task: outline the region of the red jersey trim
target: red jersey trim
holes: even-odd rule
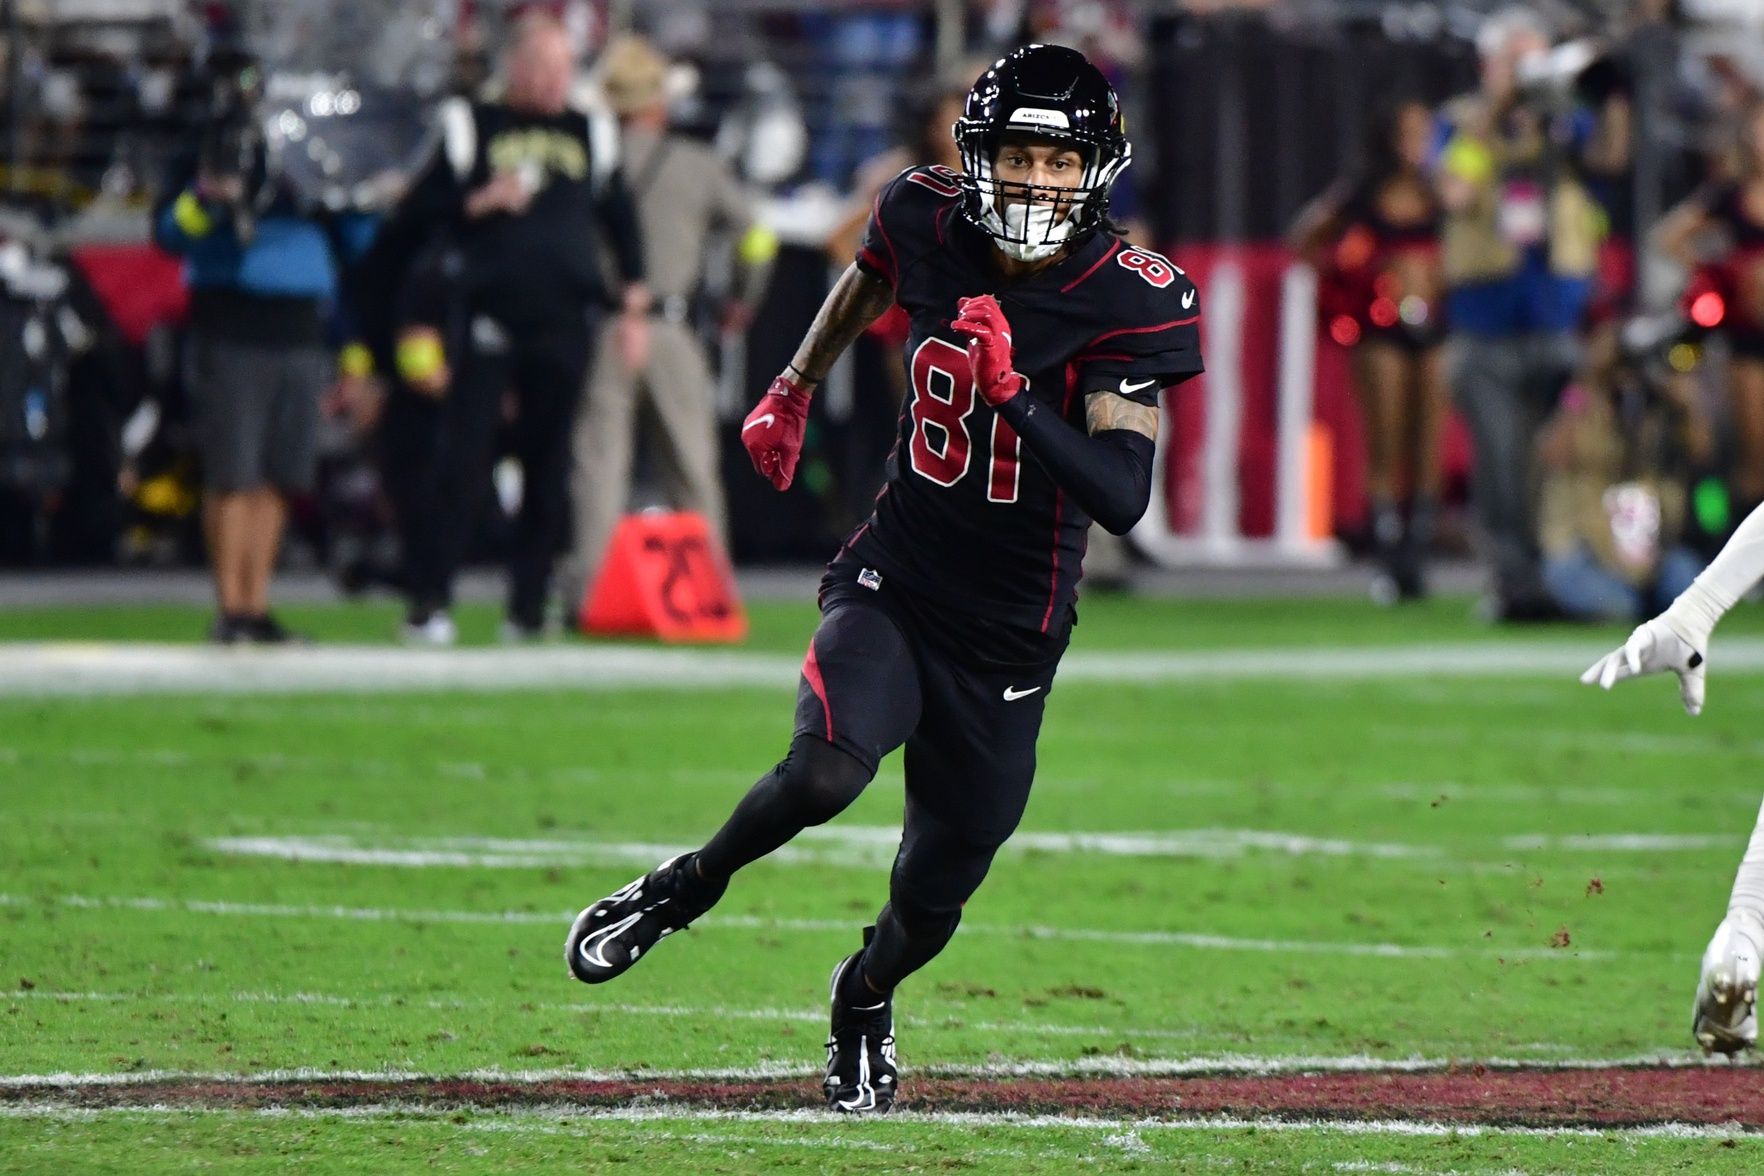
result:
[[[1064,493],[1056,484],[1054,522],[1050,550],[1050,585],[1048,602],[1039,630],[1044,634],[1048,631],[1057,601],[1060,564],[1059,549]],[[1062,419],[1066,419],[1069,414],[1073,394],[1077,385],[1078,372],[1075,361],[1067,364],[1065,372],[1066,386],[1062,400],[1061,413]]]
[[[1115,238],[1109,249],[1098,260],[1076,279],[1061,288],[1062,295],[1070,292],[1090,277],[1121,248],[1122,238]]]
[[[803,677],[823,707],[826,740],[830,743],[835,740],[835,731],[828,698],[813,642],[811,638],[802,668]]]
[[[1086,362],[1093,358],[1089,350],[1106,340],[1122,336],[1155,333],[1193,324],[1199,321],[1201,315],[1197,314],[1184,319],[1141,327],[1122,328],[1106,332],[1093,338],[1080,349],[1073,362]]]
[[[1060,562],[1059,557],[1059,542],[1064,495],[1063,491],[1056,489],[1053,531],[1051,550],[1050,592],[1046,610],[1040,626],[1040,632],[1044,634],[1048,631],[1057,598]]]
[[[898,284],[899,274],[898,257],[881,215],[881,193],[878,193],[873,205],[873,219],[888,249],[890,264],[885,268],[892,284]]]

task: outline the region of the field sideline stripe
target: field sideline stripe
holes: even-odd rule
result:
[[[1719,1140],[1738,1137],[1757,1138],[1757,1133],[1738,1126],[1668,1123],[1626,1127],[1533,1127],[1399,1120],[1300,1119],[1227,1116],[1200,1116],[1163,1119],[1021,1114],[1002,1112],[925,1112],[902,1109],[890,1116],[891,1122],[1034,1130],[1194,1132],[1221,1131],[1317,1132],[1353,1136],[1447,1137],[1459,1136]],[[572,1106],[478,1109],[474,1117],[455,1123],[461,1110],[395,1102],[341,1108],[206,1108],[163,1104],[96,1108],[49,1100],[0,1106],[0,1118],[87,1121],[109,1116],[278,1118],[324,1120],[373,1120],[390,1117],[429,1119],[467,1129],[488,1122],[531,1122],[534,1129],[592,1134],[591,1121],[631,1123],[703,1122],[851,1126],[851,1118],[826,1111],[693,1110],[664,1107],[593,1108]],[[776,1141],[757,1136],[742,1142],[765,1147]]]
[[[575,645],[513,651],[500,649],[413,650],[379,646],[324,645],[302,649],[218,649],[203,646],[143,643],[25,643],[0,646],[0,693],[24,696],[177,693],[216,694],[446,690],[488,691],[530,689],[719,689],[748,686],[787,689],[796,682],[798,658],[771,653]],[[1062,682],[1181,683],[1268,679],[1344,679],[1471,678],[1495,675],[1557,677],[1568,690],[1574,676],[1608,647],[1604,638],[1580,644],[1503,641],[1324,648],[1237,648],[1139,653],[1078,650],[1062,661]],[[1725,676],[1764,670],[1764,638],[1736,637],[1720,643],[1720,669]]]
[[[1337,942],[1223,936],[1193,932],[1112,930],[1031,925],[962,924],[965,933],[1035,940],[1107,943],[1120,945],[1188,947],[1192,949],[1407,959],[1478,958],[1512,960],[1608,960],[1622,956],[1657,955],[1676,959],[1681,953],[1618,952],[1575,948],[1455,948],[1446,946]],[[51,900],[59,905],[80,909],[123,909],[148,912],[177,912],[235,917],[312,918],[383,922],[441,923],[567,926],[574,913],[488,912],[239,903],[202,900],[64,895]],[[708,915],[693,925],[699,929],[786,931],[813,933],[850,931],[851,921]],[[40,900],[0,892],[0,906],[31,906]]]
[[[1233,1054],[1160,1059],[1095,1056],[1074,1059],[915,1066],[912,1073],[941,1078],[984,1079],[1039,1077],[1100,1077],[1272,1076],[1309,1073],[1432,1073],[1472,1064],[1490,1070],[1574,1071],[1650,1067],[1681,1069],[1726,1068],[1734,1063],[1686,1052],[1607,1058],[1426,1058],[1381,1058],[1364,1055],[1320,1055],[1264,1056]],[[819,1079],[820,1070],[795,1063],[772,1061],[742,1067],[655,1069],[566,1068],[515,1070],[493,1067],[459,1071],[280,1069],[250,1073],[149,1070],[122,1072],[58,1072],[0,1075],[0,1089],[126,1087],[178,1082],[226,1084],[477,1081],[517,1084],[564,1082],[617,1082],[637,1080],[766,1081],[792,1078]]]

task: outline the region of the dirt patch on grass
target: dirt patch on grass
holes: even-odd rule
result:
[[[1725,1124],[1764,1130],[1764,1086],[1755,1067],[1652,1067],[1554,1070],[1468,1066],[1429,1072],[1372,1072],[1136,1078],[906,1078],[900,1108],[925,1112],[1014,1112],[1132,1118],[1182,1118],[1208,1115],[1376,1120],[1401,1119],[1492,1125],[1623,1127],[1666,1123]],[[84,1106],[337,1107],[394,1104],[470,1108],[571,1104],[586,1107],[632,1106],[764,1110],[818,1108],[823,1104],[815,1077],[797,1079],[729,1081],[636,1078],[607,1081],[343,1080],[295,1081],[164,1080],[118,1085],[40,1085],[0,1089],[0,1103],[50,1100]]]

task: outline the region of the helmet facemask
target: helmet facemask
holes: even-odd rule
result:
[[[1076,136],[1035,134],[1032,138],[1076,150],[1085,162],[1078,186],[1038,185],[997,179],[994,160],[1003,143],[1001,137],[968,124],[965,119],[954,129],[965,167],[961,180],[964,216],[990,236],[1001,251],[1015,260],[1029,262],[1045,260],[1102,223],[1107,210],[1108,194],[1116,178],[1130,162],[1131,147],[1123,142],[1118,152],[1109,152],[1104,145]]]

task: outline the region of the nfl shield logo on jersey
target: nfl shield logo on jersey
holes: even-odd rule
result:
[[[871,590],[879,590],[882,583],[882,576],[872,568],[863,568],[856,579],[859,585]]]

